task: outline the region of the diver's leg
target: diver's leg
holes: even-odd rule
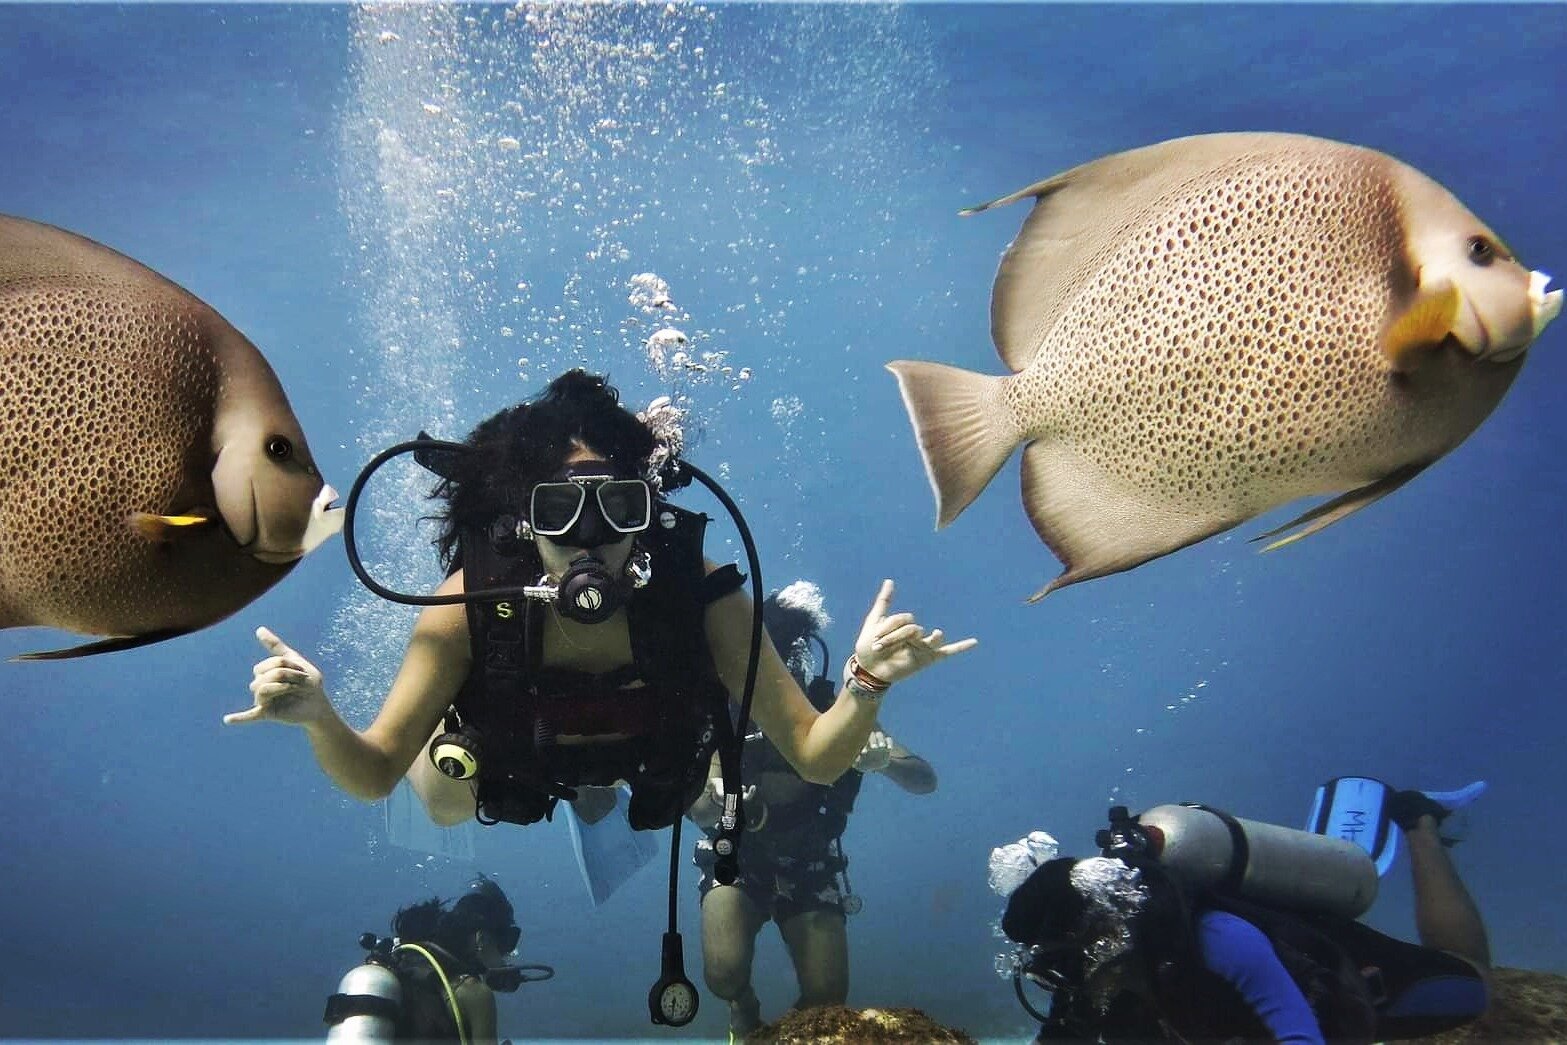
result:
[[[756,936],[766,919],[766,913],[738,886],[714,885],[702,899],[702,931],[704,976],[707,987],[717,997],[729,1003],[731,1029],[737,1034],[748,1033],[760,1025],[760,1005],[751,983],[751,976]]]
[[[794,1007],[800,1009],[844,1004],[847,998],[848,982],[848,949],[844,915],[837,906],[803,911],[779,920],[779,930],[788,950],[795,970],[800,992]]]
[[[444,775],[434,765],[428,755],[429,745],[428,741],[408,770],[406,777],[425,808],[432,822],[439,826],[448,827],[473,818],[476,812],[474,786],[468,781],[454,780]],[[444,732],[439,725],[430,740]]]
[[[1453,953],[1472,962],[1485,972],[1489,971],[1491,962],[1487,933],[1479,912],[1453,866],[1439,835],[1436,818],[1428,815],[1421,818],[1404,832],[1411,861],[1417,931],[1424,945]]]
[[[586,825],[596,824],[614,810],[617,802],[617,787],[604,787],[580,785],[576,789],[579,797],[571,802],[572,810],[581,822]]]

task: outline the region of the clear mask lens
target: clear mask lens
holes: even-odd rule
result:
[[[548,537],[563,536],[575,526],[582,514],[590,489],[604,519],[612,529],[621,534],[637,533],[647,529],[651,518],[651,491],[646,482],[639,479],[617,479],[607,476],[582,476],[563,481],[536,484],[532,492],[530,506],[530,525],[535,534]]]

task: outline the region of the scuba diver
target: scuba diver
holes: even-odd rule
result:
[[[399,910],[393,919],[391,939],[366,933],[359,942],[370,953],[364,963],[349,971],[327,1003],[324,1020],[329,1026],[327,1041],[376,1043],[441,1041],[473,1045],[495,1045],[497,1038],[495,991],[511,993],[523,983],[551,978],[555,971],[546,965],[507,965],[504,959],[515,952],[521,937],[510,902],[494,881],[480,876],[465,894],[449,906],[435,897]]]
[[[841,838],[865,773],[879,772],[910,793],[927,794],[937,789],[936,774],[929,764],[886,735],[877,725],[849,771],[828,786],[804,781],[759,730],[746,736],[744,805],[748,832],[734,884],[720,884],[715,877],[715,838],[710,834],[697,842],[693,860],[702,871],[700,883],[704,972],[708,989],[729,1003],[731,1036],[741,1037],[761,1025],[760,1002],[750,982],[756,937],[767,920],[774,921],[788,952],[800,990],[794,1009],[845,1004],[848,987],[848,949],[844,916],[859,910],[859,899],[850,892]],[[826,675],[829,656],[821,632],[829,623],[819,587],[798,580],[766,598],[762,610],[767,633],[811,703],[823,711],[835,699],[835,685]],[[723,808],[723,782],[715,764],[706,789],[687,815],[711,833]],[[822,648],[816,679],[809,675],[813,641]]]
[[[630,785],[629,821],[636,830],[674,826],[703,789],[714,749],[739,752],[727,708],[731,699],[760,724],[787,761],[809,781],[826,784],[838,779],[865,747],[886,689],[940,660],[971,648],[977,639],[945,642],[939,629],[927,632],[910,613],[890,613],[894,584],[884,580],[844,668],[842,689],[826,712],[813,708],[761,631],[758,558],[742,517],[714,482],[679,456],[679,437],[660,439],[646,420],[624,408],[604,378],[574,369],[555,379],[539,398],[498,412],[458,444],[423,438],[382,451],[362,472],[348,499],[344,546],[361,581],[382,597],[422,607],[397,676],[376,719],[361,733],[343,722],[326,695],[321,670],[270,630],[256,631],[268,655],[253,668],[252,708],[224,717],[227,723],[273,720],[303,727],[319,764],[338,786],[364,801],[385,798],[405,774],[434,821],[529,824],[550,817],[558,800],[587,801],[588,789]],[[374,468],[405,451],[440,478],[433,495],[445,502],[436,543],[448,576],[433,596],[404,595],[375,584],[357,557],[352,518],[359,494]],[[716,566],[701,553],[706,516],[676,507],[664,497],[695,476],[729,507],[748,549],[754,593],[748,600],[735,565]],[[664,942],[664,975],[649,1002],[655,1022],[683,1025],[695,1013],[696,993],[680,971],[672,859],[670,927]],[[722,828],[728,877],[742,833],[738,757],[725,757],[728,792]]]
[[[1340,778],[1323,786],[1307,832],[1248,821],[1202,805],[1162,805],[1135,817],[1115,807],[1109,828],[1098,833],[1101,857],[1048,859],[1010,894],[1000,928],[1022,947],[1012,961],[1017,997],[1042,1024],[1036,1041],[1235,1040],[1299,1043],[1368,1042],[1432,1035],[1476,1020],[1487,1008],[1490,955],[1485,925],[1450,861],[1440,826],[1452,811],[1480,794],[1483,783],[1452,793],[1396,791],[1370,778]],[[1410,857],[1420,946],[1391,938],[1355,920],[1375,899],[1379,874],[1391,866],[1402,833]],[[1048,1014],[1041,1014],[1024,994],[1025,979],[1052,992]],[[1016,844],[993,853],[994,866]]]

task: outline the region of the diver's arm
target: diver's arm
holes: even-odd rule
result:
[[[358,739],[310,732],[317,759],[335,782],[355,796],[369,800],[386,797],[407,772],[459,692],[469,670],[471,656],[465,607],[461,604],[425,607],[420,613],[398,673],[378,716]],[[463,575],[460,569],[437,588],[436,593],[443,595],[463,592]]]
[[[753,702],[752,717],[803,779],[811,783],[830,784],[855,762],[869,735],[886,688],[945,658],[972,648],[978,641],[972,638],[947,643],[940,628],[926,632],[910,613],[888,613],[895,587],[888,579],[881,586],[857,638],[853,656],[862,674],[880,682],[876,692],[869,692],[860,684],[849,685],[848,663],[844,671],[845,683],[831,708],[818,716],[770,643],[764,640]],[[736,591],[710,604],[707,617],[709,643],[721,678],[736,701],[742,694],[751,630],[751,606],[742,592]]]
[[[338,786],[358,799],[373,800],[385,797],[405,773],[453,699],[467,673],[469,659],[466,618],[462,606],[427,607],[419,617],[399,674],[378,717],[364,733],[357,732],[338,715],[325,693],[320,670],[264,627],[256,635],[272,655],[255,666],[251,688],[255,706],[224,717],[228,724],[272,720],[300,726],[306,731],[319,765]],[[437,589],[442,593],[463,590],[460,572]]]
[[[497,1008],[493,992],[478,977],[464,977],[455,987],[455,993],[466,1023],[467,1041],[476,1045],[496,1045],[498,1033],[497,1026]]]
[[[890,756],[887,765],[879,771],[902,789],[912,794],[928,794],[937,790],[937,777],[933,768],[927,761],[911,752],[889,736]]]
[[[821,715],[812,707],[764,632],[751,712],[752,718],[801,777],[810,783],[829,784],[837,780],[859,754],[876,719],[878,701],[867,700],[841,689],[834,705]],[[736,705],[743,697],[752,628],[752,603],[744,591],[737,590],[711,603],[706,610],[706,630],[715,668]]]
[[[1309,1003],[1282,964],[1271,943],[1254,925],[1232,914],[1210,910],[1200,914],[1196,921],[1197,945],[1204,966],[1234,989],[1236,998],[1268,1032],[1267,1040],[1283,1045],[1324,1045],[1324,1035]]]

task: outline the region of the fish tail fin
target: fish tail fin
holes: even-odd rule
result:
[[[886,365],[898,381],[937,504],[937,529],[948,525],[980,494],[1021,441],[1021,434],[1009,423],[1001,395],[1006,377],[985,375],[942,364],[898,359]]]

